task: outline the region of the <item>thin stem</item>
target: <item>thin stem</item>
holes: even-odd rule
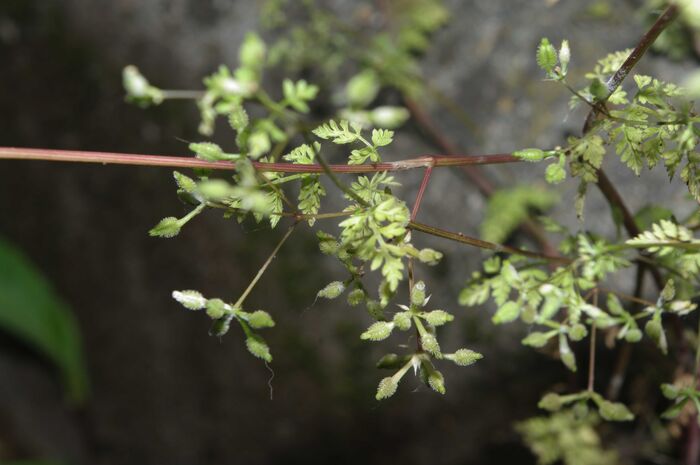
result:
[[[428,166],[425,171],[418,192],[409,220],[414,221],[418,213],[428,184],[431,177],[432,170],[432,166]],[[414,258],[410,256],[407,263],[408,275],[409,296],[409,300],[412,301],[412,295],[414,284]],[[422,350],[420,339],[420,337],[417,337],[418,351]],[[405,238],[406,242],[410,240],[410,230]]]
[[[187,157],[150,155],[103,152],[0,147],[0,159],[27,160],[42,160],[46,161],[130,165],[182,168],[200,168],[216,170],[236,170],[235,164],[223,161],[213,162]],[[426,155],[398,161],[360,165],[349,165],[345,164],[327,165],[327,169],[321,164],[307,164],[252,162],[253,166],[260,172],[304,173],[329,174],[327,172],[353,174],[387,171],[400,171],[423,168],[430,166],[441,167],[514,163],[523,161],[509,154],[490,154],[488,155],[472,156],[468,155],[460,156]]]
[[[584,126],[583,132],[587,133],[592,127],[598,114],[601,110],[608,98],[618,88],[658,37],[675,18],[678,14],[678,8],[675,4],[671,4],[659,17],[647,32],[641,38],[629,56],[616,72],[607,82],[608,95],[593,108],[587,116]]]
[[[295,223],[290,226],[285,234],[274,249],[243,293],[239,298],[234,305],[235,308],[240,308],[249,294],[267,269],[276,255],[293,231],[297,223]]]
[[[550,262],[566,264],[572,263],[571,259],[565,257],[549,255],[520,249],[504,245],[498,244],[467,236],[459,232],[452,232],[424,224],[411,221],[408,225],[410,229],[465,244],[480,248],[485,249],[512,254],[516,254],[528,257],[546,260]]]
[[[589,353],[589,363],[588,382],[587,389],[590,393],[594,391],[595,368],[596,344],[596,325],[595,320],[591,327],[591,331]],[[598,305],[598,290],[594,288],[593,297],[593,304],[596,308]]]
[[[607,398],[614,402],[618,397],[626,376],[627,369],[631,356],[632,344],[628,342],[623,342],[617,354],[616,360],[612,374],[609,380],[607,392]],[[642,305],[653,306],[653,303],[641,299],[644,287],[644,280],[647,269],[646,263],[638,262],[636,269],[634,290],[630,300],[633,304],[632,311],[636,312],[640,310]]]
[[[696,339],[696,346],[695,361],[693,377],[693,385],[696,390],[698,387],[698,379],[700,368],[700,316],[698,319],[698,325]]]
[[[163,98],[168,100],[181,99],[189,99],[194,100],[202,98],[206,92],[204,91],[182,90],[162,90]]]
[[[611,289],[604,287],[598,287],[597,289],[602,292],[613,294],[621,299],[638,304],[648,306],[654,306],[657,305],[653,302],[637,297],[635,292],[635,296],[627,294]]]
[[[432,171],[432,166],[428,166],[425,171],[419,189],[412,211],[410,219],[413,221],[416,219],[418,213],[428,184],[431,177]]]
[[[272,215],[292,218],[298,221],[313,219],[317,220],[328,219],[333,219],[352,215],[352,211],[335,212],[311,214],[304,214],[296,212],[282,211],[273,213]],[[207,202],[206,206],[212,208],[224,209],[230,212],[246,214],[251,213],[251,211],[232,207],[226,205],[213,202]]]

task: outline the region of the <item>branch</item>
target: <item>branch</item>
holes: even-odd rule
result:
[[[215,170],[236,170],[235,164],[225,161],[213,162],[187,157],[132,154],[120,153],[18,148],[0,147],[0,159],[31,160],[109,164],[214,169]],[[404,160],[363,165],[327,165],[331,172],[338,173],[369,173],[387,171],[400,171],[420,168],[499,164],[520,162],[523,161],[509,154],[490,154],[475,156],[464,155],[460,156],[426,155]],[[308,164],[252,162],[254,167],[261,172],[306,173],[325,174],[325,168],[319,164]]]
[[[608,95],[604,99],[596,104],[588,114],[583,129],[584,134],[592,129],[598,115],[603,111],[608,97],[617,89],[661,33],[675,18],[678,13],[678,9],[675,5],[671,5],[663,12],[652,26],[642,37],[630,55],[611,78],[607,81]],[[630,237],[637,237],[640,233],[633,216],[615,187],[603,170],[599,169],[597,173],[598,177],[598,187],[613,210],[617,210],[621,213],[625,228]],[[659,288],[663,287],[663,279],[657,267],[652,266],[650,269],[656,283]]]
[[[607,99],[622,83],[657,38],[678,15],[678,8],[675,4],[671,4],[659,17],[647,32],[641,38],[629,56],[612,77],[607,82],[608,95],[601,101],[596,104],[596,107],[591,110],[588,115],[584,127],[584,133],[588,132],[595,121],[596,116],[600,113]]]
[[[520,255],[532,258],[543,259],[554,263],[568,264],[573,261],[566,257],[544,254],[525,250],[505,245],[498,244],[467,236],[462,233],[448,231],[424,224],[412,221],[407,225],[410,229],[465,244],[484,249],[507,253]]]

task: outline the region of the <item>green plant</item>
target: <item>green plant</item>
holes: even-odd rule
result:
[[[193,178],[175,171],[178,196],[193,209],[182,218],[166,217],[149,232],[152,236],[173,237],[192,219],[209,208],[240,221],[268,222],[272,229],[285,220],[291,225],[253,280],[233,304],[192,291],[175,291],[172,296],[189,310],[204,311],[212,321],[211,335],[223,336],[234,319],[241,326],[249,352],[270,363],[272,352],[256,330],[275,325],[266,311],[244,311],[246,298],[295,228],[304,223],[317,229],[322,220],[337,221],[337,232],[316,231],[321,253],[337,258],[347,278],[322,285],[317,298],[335,299],[346,293],[349,306],[364,306],[374,321],[359,338],[378,342],[405,331],[415,332],[416,347],[401,354],[388,353],[377,365],[396,371],[379,382],[376,399],[394,396],[400,381],[411,369],[434,391],[446,393],[445,379],[435,365],[446,360],[465,367],[481,359],[481,354],[465,348],[443,350],[438,328],[454,320],[454,314],[430,307],[425,283],[417,278],[417,264],[435,265],[443,254],[414,244],[413,232],[421,232],[494,252],[470,278],[458,296],[461,306],[481,305],[491,299],[497,308],[491,320],[498,325],[520,320],[534,329],[521,342],[537,349],[553,349],[568,370],[579,370],[574,344],[588,339],[588,383],[583,391],[545,394],[539,405],[553,415],[520,424],[519,428],[543,464],[562,459],[569,463],[600,463],[612,461],[591,429],[600,421],[632,421],[635,410],[595,390],[597,336],[604,332],[611,339],[635,344],[648,339],[664,353],[689,342],[677,328],[669,337],[667,326],[696,310],[700,275],[700,240],[693,235],[700,225],[698,210],[680,221],[664,208],[654,205],[633,215],[602,168],[605,157],[615,156],[637,175],[663,163],[670,179],[681,178],[694,202],[700,202],[700,156],[696,150],[699,118],[682,88],[650,76],[634,75],[634,90],[621,87],[643,55],[678,14],[691,27],[697,24],[696,2],[672,2],[633,49],[606,55],[585,77],[589,84],[578,90],[570,82],[571,47],[565,39],[557,48],[547,38],[541,41],[534,57],[547,79],[571,91],[571,105],[590,108],[581,134],[554,148],[528,148],[508,154],[462,156],[427,118],[416,97],[424,92],[441,98],[420,76],[416,55],[428,46],[430,36],[448,17],[438,0],[398,0],[382,13],[393,22],[393,31],[371,30],[360,33],[310,1],[303,2],[306,23],[292,28],[269,49],[258,35],[249,34],[241,46],[239,65],[235,70],[224,67],[205,79],[203,91],[172,91],[153,86],[132,65],[123,71],[128,100],[142,106],[159,105],[171,98],[193,98],[201,112],[200,133],[211,135],[217,117],[226,117],[236,139],[229,150],[207,141],[190,144],[196,160],[16,149],[0,149],[0,157],[113,162],[203,168]],[[434,169],[461,166],[490,201],[479,239],[416,221]],[[574,206],[581,222],[574,232],[546,217],[530,219],[532,211],[546,212],[557,200],[545,191],[520,185],[499,191],[475,169],[481,164],[547,162],[543,177],[550,185],[574,179],[579,183]],[[383,160],[396,132],[410,114],[445,154],[394,161]],[[585,227],[585,199],[590,184],[595,184],[609,203],[613,220],[629,237],[604,237]],[[697,377],[700,366],[700,344],[696,344],[696,365],[690,368],[679,358],[679,370],[691,373],[690,382],[663,385],[663,394],[674,403],[663,417],[672,418],[687,405],[700,405]],[[293,72],[310,68],[319,85],[288,78],[270,92],[263,87],[263,72],[276,65]],[[353,70],[341,93],[340,105],[330,113],[314,106],[318,95],[342,78],[336,72],[341,64]],[[410,204],[393,194],[401,171],[415,169],[424,173],[415,201]],[[278,32],[285,27],[284,2],[268,2],[265,15]],[[632,295],[613,287],[612,275],[635,271],[637,285]],[[501,244],[518,231],[529,235],[542,251]],[[330,184],[346,204],[337,211],[321,211]],[[643,299],[644,274],[649,273],[659,289],[654,300]],[[404,105],[377,105],[381,91],[397,93]],[[373,271],[381,282],[376,290],[368,288],[365,277]],[[347,162],[330,165],[329,158],[340,153]],[[232,178],[216,176],[217,170],[235,170]],[[550,243],[547,233],[561,237],[557,248]],[[460,110],[445,104],[457,117],[466,120]],[[349,184],[339,175],[355,175]],[[572,440],[583,452],[568,447]]]
[[[60,372],[68,400],[76,404],[84,401],[88,393],[88,380],[79,330],[70,310],[66,305],[55,293],[45,278],[19,250],[4,239],[0,239],[0,328],[12,334],[52,362]]]

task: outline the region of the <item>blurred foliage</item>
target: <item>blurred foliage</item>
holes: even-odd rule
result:
[[[78,403],[84,401],[88,393],[88,378],[82,350],[79,329],[70,310],[55,293],[46,278],[11,244],[0,237],[0,328],[24,342],[50,360],[60,371],[69,401]]]

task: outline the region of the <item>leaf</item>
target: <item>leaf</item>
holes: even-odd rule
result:
[[[568,40],[563,40],[561,44],[558,56],[561,67],[561,72],[564,77],[567,73],[568,67],[571,57],[570,49]]]
[[[372,129],[372,143],[377,147],[386,146],[392,143],[394,132],[386,129]]]
[[[454,316],[449,313],[442,310],[435,310],[430,312],[424,313],[420,316],[423,318],[430,324],[434,326],[440,326],[445,324],[453,320]]]
[[[359,139],[359,127],[353,126],[351,129],[349,121],[343,120],[338,123],[332,119],[330,121],[318,127],[312,131],[315,135],[323,139],[328,139],[337,144],[346,144],[354,142]]]
[[[560,158],[560,161],[552,164],[548,165],[545,171],[545,179],[548,183],[553,184],[558,184],[562,182],[566,179],[566,171],[563,165],[562,158]]]
[[[551,331],[549,332],[532,332],[526,337],[522,340],[522,344],[533,347],[538,348],[544,347],[551,338],[556,335],[556,331]]]
[[[123,86],[127,94],[127,100],[138,105],[143,108],[153,105],[159,105],[164,99],[164,95],[161,90],[151,85],[135,66],[130,65],[123,68],[122,78]]]
[[[437,358],[442,358],[441,349],[436,337],[434,335],[427,332],[421,332],[420,336],[420,340],[421,346],[424,350],[432,355]]]
[[[517,319],[520,313],[520,305],[513,301],[507,301],[500,307],[494,315],[492,319],[493,323],[497,324],[501,324],[511,322]]]
[[[187,193],[191,194],[197,189],[197,185],[195,181],[187,176],[174,170],[173,174],[178,188]]]
[[[595,168],[597,169],[602,166],[603,158],[606,152],[605,148],[603,144],[603,139],[597,135],[589,135],[578,140],[578,141],[573,148],[573,153],[581,157]]]
[[[675,399],[679,396],[680,392],[679,388],[672,384],[666,383],[665,383],[661,385],[661,390],[664,396],[665,397],[670,400],[674,400]]]
[[[412,324],[412,313],[407,311],[399,312],[395,314],[392,321],[396,326],[399,330],[405,331],[411,328]]]
[[[467,366],[471,365],[475,363],[479,360],[483,358],[483,354],[467,349],[459,349],[453,354],[445,354],[444,358],[452,361],[456,364],[460,366]]]
[[[369,115],[371,122],[374,126],[390,129],[396,128],[400,126],[409,118],[410,114],[406,108],[394,106],[379,106],[372,110]]]
[[[428,382],[430,387],[435,391],[441,394],[445,394],[446,391],[444,383],[444,378],[441,372],[437,370],[432,370],[428,375]]]
[[[538,162],[546,159],[547,153],[540,149],[536,148],[527,148],[529,149],[524,149],[513,152],[513,156],[522,160],[530,162]]]
[[[673,300],[674,297],[676,292],[675,285],[673,279],[669,279],[664,287],[661,292],[661,297],[663,300],[667,302]]]
[[[548,411],[553,412],[560,410],[562,406],[566,403],[561,396],[555,393],[548,393],[539,401],[538,406],[540,408]]]
[[[200,292],[193,290],[185,290],[183,291],[173,291],[172,297],[187,309],[192,310],[199,310],[204,309],[207,305],[207,300]]]
[[[333,281],[327,285],[321,290],[317,293],[317,297],[320,297],[328,299],[334,299],[344,292],[345,286],[343,282],[339,281]]]
[[[315,98],[319,90],[317,86],[308,84],[305,80],[296,81],[296,83],[286,78],[283,82],[283,92],[285,101],[300,113],[308,113],[310,109],[307,103]]]
[[[313,164],[315,160],[315,154],[320,148],[319,144],[315,144],[315,150],[310,146],[306,144],[302,144],[294,149],[288,154],[284,155],[283,158],[284,159],[291,162],[295,164]]]
[[[670,220],[673,216],[673,212],[667,208],[652,204],[648,204],[637,211],[634,216],[635,223],[640,230],[645,230],[651,228],[652,224],[656,223],[662,220]]]
[[[637,85],[640,90],[652,83],[652,79],[650,76],[642,75],[634,75],[633,78]]]
[[[246,111],[242,105],[238,104],[233,107],[229,114],[229,118],[228,118],[230,126],[239,134],[243,132],[247,128],[249,124],[249,117]]]
[[[609,421],[630,421],[634,419],[634,416],[624,404],[615,402],[611,402],[606,400],[603,400],[598,403],[599,412],[602,418]]]
[[[257,329],[274,327],[275,323],[270,314],[262,310],[258,310],[248,315],[247,323],[253,328]]]
[[[673,419],[677,417],[683,409],[684,407],[690,399],[687,397],[683,397],[678,400],[666,410],[660,416],[665,419]]]
[[[209,142],[202,142],[198,143],[193,143],[189,144],[189,149],[195,153],[197,158],[207,161],[234,161],[240,158],[240,156],[236,154],[227,154],[216,144]]]
[[[359,165],[365,163],[369,159],[373,162],[379,162],[379,155],[377,151],[374,147],[364,147],[360,149],[355,149],[351,151],[349,158],[348,164],[353,165]]]
[[[559,334],[559,352],[560,358],[566,367],[573,372],[577,372],[576,360],[574,355],[570,348],[567,338],[564,334]]]
[[[30,345],[51,361],[59,370],[68,398],[75,403],[83,402],[88,394],[88,378],[79,330],[75,320],[69,308],[52,289],[50,284],[35,266],[12,245],[0,237],[0,328]]]
[[[490,294],[490,285],[488,281],[484,281],[482,282],[476,282],[469,285],[460,292],[458,299],[459,304],[465,306],[473,306],[483,304],[488,298]]]
[[[545,71],[548,75],[552,75],[557,62],[557,52],[553,46],[547,38],[542,38],[537,50],[536,59],[538,66]]]
[[[254,33],[248,33],[243,41],[239,50],[239,59],[241,64],[245,67],[257,70],[261,68],[265,64],[266,46],[260,36]]]
[[[223,300],[216,298],[206,300],[206,310],[207,314],[211,319],[216,320],[220,319],[227,314],[227,310],[225,302]],[[195,290],[190,292],[196,292]],[[175,299],[179,301],[181,299]]]
[[[371,69],[366,69],[351,78],[346,87],[346,93],[349,105],[355,108],[364,108],[376,98],[381,86],[375,71]]]
[[[270,352],[269,347],[263,338],[254,334],[252,334],[246,338],[246,346],[248,350],[251,354],[268,362],[272,362],[272,356]]]
[[[174,217],[167,217],[163,219],[155,226],[149,231],[149,235],[153,237],[158,237],[171,238],[176,236],[180,233],[181,225],[180,220]]]
[[[321,198],[326,195],[326,191],[319,181],[319,175],[309,175],[302,180],[301,186],[298,199],[299,200],[298,207],[301,212],[306,215],[314,215],[318,214],[321,204]],[[309,225],[314,226],[316,219],[312,216],[308,220]]]
[[[490,242],[501,243],[505,242],[510,236],[530,215],[531,210],[544,212],[558,202],[558,195],[554,192],[533,186],[519,186],[509,189],[499,189],[489,198],[483,220],[480,227],[480,234],[482,239]]]
[[[380,381],[377,391],[376,398],[377,400],[381,400],[390,397],[394,395],[396,391],[398,386],[398,382],[392,377],[386,377]]]
[[[419,261],[432,266],[437,265],[444,255],[440,252],[429,248],[425,248],[420,250],[418,257]]]
[[[361,334],[360,338],[363,340],[380,341],[386,339],[391,333],[395,325],[394,323],[388,322],[384,322],[380,321],[373,324],[363,333]]]

